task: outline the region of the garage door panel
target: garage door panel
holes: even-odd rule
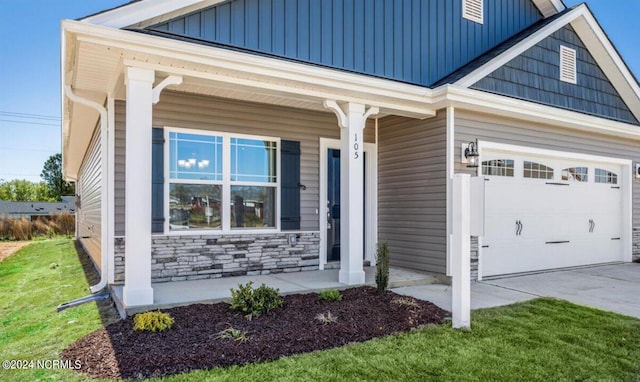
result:
[[[489,159],[500,158],[513,161],[513,176],[500,176],[485,174],[489,180],[485,185],[485,231],[481,262],[483,275],[488,276],[617,261],[621,260],[622,248],[621,240],[614,240],[621,236],[622,220],[622,190],[619,184],[595,183],[596,168],[607,169],[599,171],[599,180],[606,182],[614,178],[607,171],[620,174],[620,167],[579,161],[567,161],[560,158],[538,158],[534,156],[510,153],[488,154]]]

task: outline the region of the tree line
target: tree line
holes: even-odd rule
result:
[[[74,183],[64,181],[62,170],[62,156],[58,153],[48,158],[43,167],[41,174],[42,181],[38,182],[34,182],[16,179],[7,181],[0,180],[0,200],[13,201],[60,201],[62,196],[75,195],[75,187]]]

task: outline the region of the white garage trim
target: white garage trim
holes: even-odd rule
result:
[[[546,157],[563,160],[569,160],[584,161],[594,163],[615,165],[621,168],[620,180],[619,184],[622,188],[621,225],[621,243],[623,252],[621,257],[623,261],[632,262],[632,161],[627,159],[607,157],[587,154],[567,152],[513,145],[486,141],[479,141],[478,145],[481,162],[490,152],[511,153],[519,156],[528,155],[539,157]],[[478,249],[478,279],[481,280],[484,272],[483,267],[483,259],[482,238],[479,238]],[[480,165],[477,170],[477,175],[482,176],[482,168]]]

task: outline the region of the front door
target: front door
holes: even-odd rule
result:
[[[327,178],[327,232],[327,262],[340,261],[340,150],[336,149],[328,149]]]
[[[340,150],[329,148],[327,155],[327,207],[326,211],[327,215],[327,262],[340,261]],[[366,176],[366,153],[363,153],[363,165],[365,169],[363,183],[363,194],[365,194]],[[363,209],[364,213],[363,220],[365,233],[367,224],[366,219],[366,204]],[[363,237],[363,248],[366,248],[366,238]],[[365,204],[365,198],[363,198],[363,204]],[[363,258],[365,257],[363,251]]]

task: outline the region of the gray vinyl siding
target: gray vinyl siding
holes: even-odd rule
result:
[[[83,246],[98,267],[101,266],[101,180],[102,177],[101,170],[100,129],[96,128],[88,149],[80,169],[79,176],[78,188],[77,192],[80,196],[80,206],[77,210],[78,228],[78,235]]]
[[[379,242],[387,242],[389,246],[390,260],[391,265],[442,273],[446,272],[446,114],[442,111],[434,119],[418,120],[399,117],[387,117],[379,121],[378,170],[378,184]]]
[[[315,213],[319,206],[319,141],[320,137],[339,139],[340,133],[336,117],[333,113],[304,110],[181,93],[166,91],[162,93],[161,100],[153,109],[153,126],[162,127],[171,127],[276,137],[287,140],[299,141],[301,145],[300,169],[301,175],[301,183],[306,186],[306,190],[301,190],[301,231],[317,231],[319,227],[319,215]],[[120,101],[116,103],[115,170],[115,230],[117,237],[125,234],[125,103]],[[365,132],[365,142],[371,142],[375,140],[374,122],[369,120]]]
[[[545,125],[459,110],[455,111],[455,146],[459,151],[462,144],[476,139],[508,144],[553,150],[579,153],[617,158],[630,159],[637,163],[640,159],[640,142],[626,139],[566,129]],[[633,226],[640,227],[640,182],[635,177],[632,181],[633,205]],[[457,173],[468,173],[475,174],[475,170],[468,169],[462,162],[458,150],[455,156],[455,168]]]

